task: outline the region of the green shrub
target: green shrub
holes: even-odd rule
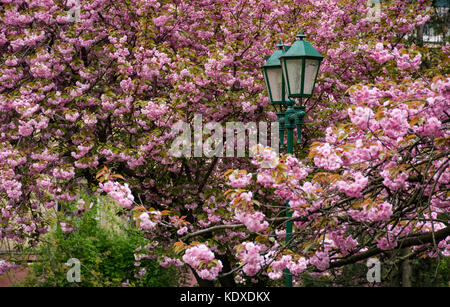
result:
[[[146,240],[138,230],[117,222],[117,209],[112,211],[106,206],[99,203],[94,199],[94,207],[81,217],[72,217],[71,222],[74,227],[73,232],[64,233],[59,225],[45,237],[43,241],[34,251],[38,259],[31,265],[29,276],[18,286],[37,286],[64,287],[83,286],[87,287],[106,286],[120,286],[129,279],[130,286],[144,286],[148,287],[167,286],[175,286],[179,277],[175,269],[165,269],[159,266],[156,260],[142,259],[140,268],[145,268],[147,272],[140,280],[133,277],[137,272],[134,255],[136,248],[146,244]],[[67,281],[66,275],[70,267],[65,264],[71,258],[77,258],[81,265],[81,282],[75,283]],[[105,226],[98,218],[100,212],[111,214]],[[69,211],[75,208],[75,204],[66,204],[64,217],[67,219]],[[87,203],[93,199],[83,194],[83,198]]]

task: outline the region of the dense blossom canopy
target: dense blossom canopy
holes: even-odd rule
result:
[[[393,250],[409,248],[412,255],[448,256],[449,166],[449,124],[450,79],[448,75],[450,45],[434,50],[406,43],[415,28],[428,20],[430,1],[383,1],[378,21],[373,18],[365,1],[321,0],[124,0],[120,1],[102,0],[59,1],[47,0],[0,0],[0,238],[35,244],[48,229],[45,211],[77,200],[79,190],[95,188],[111,196],[135,221],[150,243],[136,252],[136,258],[157,258],[162,266],[187,264],[192,267],[199,281],[220,279],[224,283],[240,280],[249,276],[255,281],[262,278],[279,279],[287,267],[295,277],[306,271],[325,272]],[[244,122],[273,121],[276,117],[269,104],[260,69],[265,55],[273,52],[277,39],[289,44],[301,29],[324,57],[313,98],[308,103],[302,142],[296,146],[298,157],[274,154],[269,148],[262,148],[255,158],[211,158],[175,157],[168,152],[175,135],[170,126],[179,121],[192,123],[195,114],[201,114],[204,122]],[[291,245],[284,245],[287,199],[293,211],[294,231]],[[69,220],[61,220],[63,231],[73,231]],[[272,168],[260,168],[262,161],[269,161]],[[0,273],[11,265],[1,261]],[[81,213],[88,205],[80,203]]]

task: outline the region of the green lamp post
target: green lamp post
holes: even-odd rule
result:
[[[292,98],[309,98],[312,96],[319,69],[323,56],[308,42],[303,39],[307,36],[301,34],[297,36],[298,40],[281,56],[279,58],[282,68],[283,75],[286,80],[286,84],[288,91],[288,96]]]
[[[293,154],[293,147],[294,129],[297,128],[297,144],[301,139],[301,135],[305,114],[305,103],[312,97],[318,73],[323,57],[310,43],[304,40],[305,35],[301,33],[291,47],[280,44],[277,45],[278,49],[272,55],[268,57],[265,64],[262,68],[271,104],[275,107],[279,124],[280,140],[280,150],[283,146],[284,142],[284,133],[287,131],[286,153]],[[286,222],[286,245],[288,249],[292,238],[292,221]],[[292,276],[288,269],[286,269],[286,287],[292,287]],[[287,201],[287,217],[292,217],[292,212],[289,208],[289,201]],[[304,98],[308,99],[303,103]]]
[[[286,84],[283,76],[281,63],[280,58],[289,48],[289,46],[284,45],[280,42],[277,46],[278,50],[275,51],[272,55],[267,57],[267,60],[264,66],[262,67],[265,81],[270,100],[272,105],[279,107],[279,112],[276,113],[279,124],[280,142],[280,147],[284,146],[283,145],[284,135],[285,130],[284,119],[284,112],[281,112],[281,108],[286,105],[288,96]]]
[[[287,97],[287,93],[281,66],[280,58],[290,46],[286,46],[281,43],[277,45],[278,49],[272,55],[268,57],[263,69],[264,76],[268,91],[270,100],[272,105],[280,104],[284,104]]]

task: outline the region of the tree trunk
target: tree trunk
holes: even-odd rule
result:
[[[424,25],[422,25],[417,27],[417,45],[421,47],[422,47],[424,42],[423,41],[423,35],[424,29]]]
[[[402,287],[412,287],[412,267],[409,259],[405,259],[402,263],[401,265],[402,279]],[[402,256],[405,256],[409,254],[410,250],[409,248],[405,248],[404,250],[403,248]]]
[[[230,274],[224,277],[220,278],[219,279],[220,283],[222,287],[236,287],[236,285],[233,274]],[[224,256],[219,256],[218,258],[222,263],[223,267],[222,269],[222,273],[226,273],[231,271],[232,269],[229,261],[226,255],[222,255]]]

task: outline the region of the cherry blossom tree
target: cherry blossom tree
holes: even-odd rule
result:
[[[383,1],[379,22],[372,19],[365,1],[321,0],[192,0],[121,0],[62,1],[0,0],[0,196],[0,237],[36,245],[49,226],[45,211],[76,201],[79,188],[95,189],[110,196],[127,215],[134,219],[150,242],[135,253],[137,262],[144,257],[157,258],[162,266],[190,266],[201,285],[211,285],[216,278],[224,285],[235,285],[235,281],[249,277],[257,282],[267,278],[278,281],[287,267],[296,277],[308,270],[329,274],[349,264],[391,251],[412,248],[410,257],[425,254],[438,256],[447,254],[448,170],[448,44],[438,51],[404,44],[404,39],[428,19],[430,1]],[[175,157],[168,151],[176,135],[171,128],[178,120],[192,125],[196,114],[200,114],[204,122],[251,122],[277,120],[266,95],[260,67],[278,40],[288,43],[302,30],[324,56],[314,98],[309,101],[302,142],[296,146],[296,156],[278,156],[264,147],[256,158]],[[285,200],[290,200],[295,228],[291,245],[284,244]],[[69,219],[60,215],[65,230],[72,230]],[[271,161],[272,169],[260,168],[262,161]]]

